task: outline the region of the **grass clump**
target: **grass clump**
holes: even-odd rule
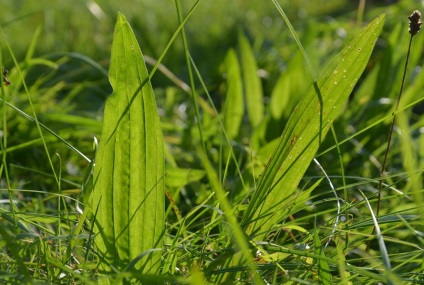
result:
[[[284,22],[294,40],[280,50],[284,60],[280,76],[265,72],[272,62],[258,54],[258,45],[266,46],[244,31],[237,31],[237,44],[226,49],[214,77],[207,73],[191,47],[190,21],[202,8],[198,0],[185,12],[176,1],[177,23],[163,50],[157,49],[154,58],[147,56],[135,37],[143,28],[132,28],[122,13],[117,16],[108,73],[102,65],[79,53],[58,53],[35,57],[36,34],[23,62],[18,62],[9,41],[3,32],[8,54],[14,64],[1,64],[11,71],[3,77],[1,104],[2,138],[1,144],[0,279],[3,283],[136,284],[305,284],[365,284],[379,282],[390,284],[414,284],[422,281],[422,212],[419,198],[422,193],[422,137],[419,92],[423,74],[417,71],[409,79],[397,67],[407,58],[411,66],[419,66],[420,54],[398,51],[406,30],[401,23],[394,25],[386,14],[374,14],[375,18],[359,30],[360,23],[351,23],[352,30],[336,56],[333,49],[311,51],[319,35],[333,29],[313,25],[301,36],[283,8],[274,0],[272,9]],[[188,75],[183,77],[165,61],[178,37],[182,38],[181,57]],[[396,93],[392,89],[402,81],[403,100],[393,104]],[[173,83],[164,87],[154,82],[166,79]],[[384,136],[389,125],[391,129],[389,143]],[[389,35],[384,25],[395,27]],[[327,34],[321,44],[332,42]],[[423,46],[421,37],[417,36],[416,45]],[[99,107],[106,98],[104,111]],[[313,66],[323,66],[318,73]],[[388,172],[383,179],[379,172]]]

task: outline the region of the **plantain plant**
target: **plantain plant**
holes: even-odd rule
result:
[[[103,129],[94,167],[94,187],[90,200],[91,209],[95,212],[94,228],[96,235],[95,242],[99,258],[99,272],[107,277],[99,279],[104,283],[137,274],[137,278],[142,280],[151,275],[157,274],[160,266],[161,253],[164,231],[164,177],[165,173],[163,139],[154,95],[141,51],[131,28],[124,16],[120,13],[116,22],[109,73],[109,79],[114,91],[107,100],[105,108]],[[113,273],[118,275],[110,279]]]
[[[120,13],[115,29],[109,77],[114,91],[106,103],[104,124],[94,169],[94,188],[90,204],[95,216],[95,230],[98,234],[95,239],[99,256],[101,273],[110,276],[114,272],[118,274],[117,278],[132,277],[146,278],[157,273],[160,267],[160,252],[164,230],[164,160],[162,135],[154,96],[142,55],[130,26]],[[319,146],[365,68],[379,34],[383,26],[385,15],[381,15],[366,27],[327,67],[319,79],[314,82],[305,96],[294,110],[253,196],[249,203],[240,228],[236,227],[235,231],[243,230],[251,241],[263,241],[272,232],[276,230],[276,225],[288,216],[290,207],[294,200],[290,198],[317,151]],[[237,240],[247,257],[245,242],[239,233]],[[253,265],[245,257],[238,261],[237,255],[231,262]],[[328,263],[323,259],[318,264],[322,270],[328,269]],[[223,205],[228,204],[224,195],[218,193],[217,197]],[[315,243],[319,249],[319,234],[315,232]],[[205,160],[205,168],[212,171]],[[225,213],[230,220],[231,213]],[[332,278],[327,274],[323,274],[328,279]]]

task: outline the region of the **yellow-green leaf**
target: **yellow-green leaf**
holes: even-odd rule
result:
[[[329,285],[333,284],[332,281],[332,275],[331,275],[329,266],[326,260],[317,258],[319,284],[325,285]],[[315,227],[314,232],[314,240],[315,252],[317,255],[325,257],[324,251],[323,250],[321,246],[321,242],[319,238],[318,231]]]
[[[244,113],[244,109],[243,92],[241,76],[240,70],[240,66],[237,58],[236,53],[233,49],[230,49],[226,56],[225,63],[226,70],[227,76],[227,89],[226,98],[224,106],[224,126],[227,133],[229,139],[234,139],[238,135],[242,121]]]
[[[239,38],[240,52],[240,56],[242,69],[242,73],[244,81],[245,98],[247,107],[247,112],[250,123],[252,127],[256,127],[262,120],[264,115],[263,94],[262,85],[261,80],[258,75],[258,69],[254,55],[253,51],[248,41],[245,36],[241,35]]]
[[[344,104],[365,68],[384,23],[385,15],[381,15],[366,27],[352,41],[347,47],[343,49],[327,67],[318,81],[313,84],[291,115],[281,137],[280,141],[263,174],[242,222],[245,227],[247,234],[254,236],[255,240],[263,240],[267,235],[269,230],[281,220],[287,217],[290,201],[289,197],[293,194],[300,180],[309,166],[319,146],[335,119],[343,108]]]
[[[103,128],[94,168],[94,188],[91,199],[91,209],[96,212],[95,219],[95,241],[99,256],[101,273],[111,273],[111,266],[120,271],[135,269],[140,273],[153,274],[158,273],[161,253],[157,249],[162,247],[164,227],[164,161],[163,138],[153,91],[141,51],[130,25],[122,14],[118,14],[114,35],[109,73],[109,77],[113,92],[107,100],[105,108]],[[126,268],[130,263],[132,268]]]

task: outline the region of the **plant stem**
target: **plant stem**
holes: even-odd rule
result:
[[[377,204],[376,217],[378,217],[380,210],[381,199],[381,195],[383,183],[383,178],[386,174],[386,166],[388,154],[390,148],[396,117],[396,113],[397,113],[404,86],[407,68],[409,60],[412,42],[413,37],[418,33],[421,27],[422,23],[420,20],[421,16],[420,11],[416,10],[408,17],[409,21],[409,29],[410,37],[406,59],[403,74],[401,85],[395,109],[393,113],[393,119],[391,124],[385,152],[381,168],[380,177],[378,188],[378,195]],[[370,239],[364,252],[368,252],[372,239]],[[371,235],[374,235],[376,230],[376,226],[374,226]],[[364,259],[361,259],[361,265],[362,266]]]
[[[393,114],[393,119],[391,124],[386,148],[383,161],[381,168],[380,177],[378,188],[378,196],[377,209],[376,213],[378,217],[380,209],[381,194],[383,181],[383,178],[386,174],[386,167],[387,159],[390,148],[392,137],[393,132],[396,118],[396,114],[398,110],[400,101],[402,94],[403,91],[406,74],[407,67],[408,65],[413,35],[411,35],[410,38],[404,69],[401,85],[395,110]]]

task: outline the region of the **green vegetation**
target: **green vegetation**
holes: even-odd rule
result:
[[[2,14],[0,64],[8,70],[7,78],[12,84],[2,81],[0,104],[1,133],[0,200],[0,283],[13,284],[313,284],[420,284],[424,282],[424,216],[423,199],[424,139],[421,91],[424,87],[423,58],[424,36],[419,33],[414,37],[400,106],[396,109],[410,39],[407,16],[420,6],[411,0],[383,6],[379,1],[319,1],[292,1],[289,8],[275,1],[180,1],[105,1],[101,3],[85,0],[60,4],[55,1],[6,1]],[[382,166],[394,113],[396,120],[386,165]]]

